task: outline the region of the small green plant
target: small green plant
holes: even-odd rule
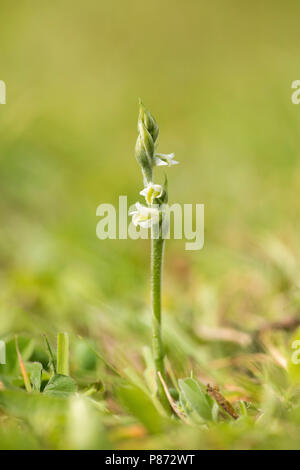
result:
[[[56,358],[53,352],[46,336],[44,337],[49,355],[49,370],[45,370],[40,362],[23,361],[24,360],[20,351],[17,337],[15,337],[15,345],[19,367],[21,372],[25,388],[28,393],[35,392],[41,392],[42,380],[46,383],[42,393],[50,395],[66,396],[73,393],[77,390],[77,386],[74,380],[69,375],[69,337],[68,333],[58,333],[57,340],[57,351]]]
[[[162,403],[168,406],[168,403],[160,376],[165,380],[164,351],[161,330],[161,297],[162,267],[164,247],[165,241],[163,235],[163,205],[167,203],[168,199],[167,180],[166,176],[163,186],[154,182],[154,166],[169,166],[179,163],[174,160],[174,154],[161,154],[156,152],[157,143],[159,132],[159,128],[157,123],[151,114],[140,100],[138,122],[138,136],[135,149],[136,158],[141,167],[144,181],[144,188],[140,193],[145,199],[147,206],[143,205],[138,202],[136,204],[136,210],[131,213],[133,216],[133,223],[147,229],[151,228],[151,271],[152,325],[152,345],[156,379],[157,393]]]
[[[53,361],[54,355],[47,340],[47,345],[49,350],[50,358],[50,363],[52,363],[53,370],[54,374],[52,375],[45,388],[44,393],[48,395],[61,396],[67,396],[73,393],[77,390],[77,386],[75,382],[69,375],[69,337],[68,333],[60,332],[62,333],[58,333],[57,340],[57,357]]]

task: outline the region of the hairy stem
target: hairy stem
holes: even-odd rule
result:
[[[170,406],[158,373],[160,373],[163,379],[165,380],[164,351],[161,332],[161,293],[162,271],[164,244],[164,239],[161,237],[157,238],[152,238],[151,253],[151,265],[152,287],[152,341],[153,355],[155,367],[157,390],[158,397],[161,403],[167,411],[170,411]]]
[[[164,243],[164,239],[158,238],[160,239],[152,239],[151,265],[152,281],[152,317],[153,339],[153,353],[156,371],[161,373],[163,377],[165,376],[164,367],[164,353],[161,335],[161,291],[162,271],[162,267]]]

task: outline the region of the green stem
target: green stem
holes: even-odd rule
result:
[[[152,340],[153,356],[155,367],[157,390],[158,398],[166,410],[170,411],[170,406],[163,387],[158,375],[159,371],[165,381],[166,376],[165,372],[164,359],[165,355],[163,345],[161,331],[161,293],[162,271],[164,244],[164,239],[160,237],[156,239],[152,237],[151,254],[151,265],[152,287]]]
[[[69,374],[69,338],[68,333],[60,333],[58,334],[57,343],[57,373],[59,374],[68,376]]]

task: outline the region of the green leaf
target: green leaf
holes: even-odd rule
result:
[[[37,362],[26,362],[25,364],[26,370],[29,376],[30,381],[32,385],[34,391],[40,391],[41,383],[42,366],[41,363]]]
[[[29,394],[24,390],[10,389],[0,391],[0,409],[10,414],[18,417],[27,419],[32,422],[38,422],[42,420],[43,424],[46,420],[54,424],[58,417],[67,412],[65,404],[65,400],[61,400],[58,396],[47,396],[43,394],[33,393],[35,394]]]
[[[158,433],[162,432],[163,428],[163,424],[164,420],[159,414],[153,403],[147,395],[140,388],[130,385],[124,386],[119,388],[118,394],[123,404],[131,414],[135,416],[146,428],[151,433]]]
[[[202,420],[207,421],[211,421],[213,418],[213,401],[209,395],[201,389],[197,381],[191,378],[187,378],[183,380],[179,380],[179,386],[181,391],[180,398],[181,403],[186,413],[192,417],[196,414]]]
[[[44,393],[48,395],[65,396],[67,396],[77,391],[77,385],[76,383],[71,377],[58,374],[55,374],[50,380],[44,390]]]

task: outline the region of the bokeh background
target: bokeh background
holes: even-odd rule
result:
[[[297,314],[299,307],[299,229],[300,143],[299,139],[300,107],[291,103],[291,82],[299,78],[299,3],[295,1],[178,1],[154,0],[150,2],[113,0],[109,2],[94,0],[28,1],[13,2],[1,0],[0,35],[0,78],[7,84],[7,104],[0,106],[0,200],[1,219],[0,242],[0,336],[26,332],[37,337],[46,332],[52,339],[59,329],[93,338],[99,348],[112,355],[125,354],[139,365],[139,349],[150,341],[149,316],[149,242],[140,240],[101,241],[96,238],[96,207],[103,202],[117,204],[119,195],[128,195],[130,204],[137,200],[142,182],[134,151],[139,96],[153,113],[160,126],[160,152],[174,152],[181,164],[168,170],[170,202],[205,203],[205,247],[199,252],[185,252],[184,241],[169,241],[166,250],[163,303],[166,347],[180,373],[189,372],[192,360],[200,367],[206,361],[224,356],[229,346],[216,344],[212,350],[201,338],[202,325],[213,329],[223,326],[251,332],[271,321],[278,321]]]
[[[248,5],[233,1],[190,2],[102,2],[89,0],[83,4],[79,1],[43,2],[21,1],[17,7],[10,2],[1,1],[1,79],[7,83],[7,104],[1,107],[1,279],[3,299],[1,329],[3,333],[16,326],[39,329],[36,316],[57,327],[66,318],[85,324],[81,302],[118,304],[124,308],[143,305],[148,292],[148,243],[143,241],[98,241],[95,235],[96,208],[101,202],[116,203],[120,194],[127,194],[131,203],[136,201],[141,185],[140,171],[134,157],[138,96],[142,98],[159,122],[161,132],[159,149],[163,152],[174,151],[181,164],[169,172],[170,202],[205,203],[206,248],[199,252],[187,253],[182,242],[169,242],[166,255],[166,293],[178,307],[177,288],[185,292],[189,269],[193,270],[191,281],[198,292],[208,281],[216,288],[227,281],[235,291],[237,279],[229,276],[251,276],[256,251],[266,251],[268,243],[261,237],[270,236],[297,250],[300,217],[298,204],[300,175],[298,131],[300,108],[291,103],[291,82],[298,78],[298,52],[297,2],[290,2],[289,8],[280,2],[255,2]],[[194,299],[188,298],[189,309],[193,307]],[[268,315],[265,310],[256,315]]]

